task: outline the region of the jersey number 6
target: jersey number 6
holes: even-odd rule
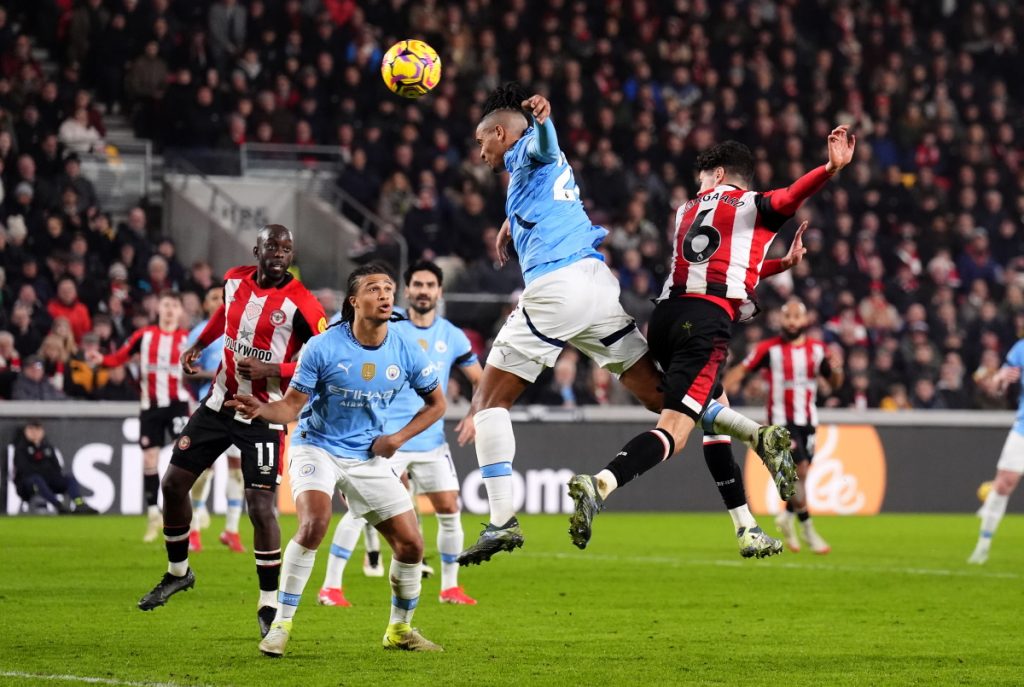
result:
[[[683,256],[690,264],[699,264],[707,262],[718,249],[722,241],[720,232],[711,224],[707,221],[713,209],[709,208],[698,213],[684,237],[682,243]]]

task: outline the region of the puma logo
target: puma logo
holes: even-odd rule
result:
[[[347,375],[349,372],[351,367],[351,363],[347,365],[343,363],[338,363],[337,366],[340,370],[341,368]]]

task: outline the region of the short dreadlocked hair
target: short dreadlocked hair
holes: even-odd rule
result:
[[[733,140],[729,140],[711,147],[698,155],[695,162],[695,171],[698,173],[719,167],[723,167],[728,175],[736,176],[748,183],[752,181],[754,172],[754,157],[750,149],[745,145]]]
[[[485,117],[493,112],[501,110],[510,110],[523,115],[529,122],[529,118],[522,107],[522,102],[530,96],[524,87],[517,82],[509,82],[498,87],[489,95],[484,104],[483,113]]]

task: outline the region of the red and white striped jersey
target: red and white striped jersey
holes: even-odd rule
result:
[[[721,185],[682,205],[677,212],[671,275],[666,281],[661,298],[685,294],[706,295],[740,302],[752,300],[759,278],[761,267],[776,232],[789,217],[772,209],[768,194],[742,190],[730,185]]]
[[[224,411],[224,403],[236,394],[247,394],[265,402],[280,400],[283,396],[298,353],[307,340],[326,329],[326,318],[321,304],[301,282],[289,276],[281,286],[262,289],[256,281],[257,268],[253,266],[231,268],[224,276],[224,309],[211,319],[211,326],[223,322],[224,356],[204,405],[218,412]],[[291,363],[285,376],[254,380],[244,379],[236,370],[236,355],[239,359],[251,357],[266,363],[279,364]],[[208,332],[215,338],[222,332],[210,332],[209,324],[199,339],[206,342]],[[236,414],[235,419],[246,423],[251,422]]]
[[[754,313],[754,294],[768,250],[778,231],[806,199],[822,187],[831,176],[823,165],[806,174],[788,187],[764,192],[748,191],[729,184],[721,184],[680,206],[677,212],[673,248],[672,271],[664,286],[660,299],[688,295],[708,298],[719,303],[733,314],[745,319]]]
[[[140,392],[141,409],[146,410],[153,407],[166,407],[176,401],[189,402],[190,397],[183,381],[183,372],[179,363],[181,354],[185,350],[188,332],[182,328],[166,333],[156,325],[151,325],[135,332],[121,348],[103,358],[103,366],[112,367],[125,364],[136,353],[139,357],[141,394]]]
[[[819,374],[828,377],[832,372],[826,354],[825,344],[818,340],[806,338],[803,343],[795,345],[776,336],[759,344],[746,358],[742,364],[748,372],[762,369],[769,386],[766,405],[769,424],[777,424],[816,427],[818,422],[816,403]]]

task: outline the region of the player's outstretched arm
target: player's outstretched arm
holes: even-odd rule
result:
[[[856,140],[844,124],[834,128],[827,138],[828,160],[826,164],[810,171],[792,183],[788,188],[771,191],[768,195],[773,210],[785,216],[792,216],[806,200],[823,187],[831,177],[845,167],[852,161]]]
[[[269,403],[265,403],[252,396],[241,394],[237,395],[231,400],[227,401],[225,405],[234,409],[247,419],[261,418],[272,424],[286,424],[295,420],[308,399],[308,395],[297,390],[290,386],[281,400]]]
[[[401,429],[393,434],[380,436],[373,442],[371,449],[374,455],[389,458],[395,454],[406,442],[431,426],[443,416],[446,408],[446,402],[442,388],[438,384],[431,392],[423,397],[424,405],[410,421]]]

